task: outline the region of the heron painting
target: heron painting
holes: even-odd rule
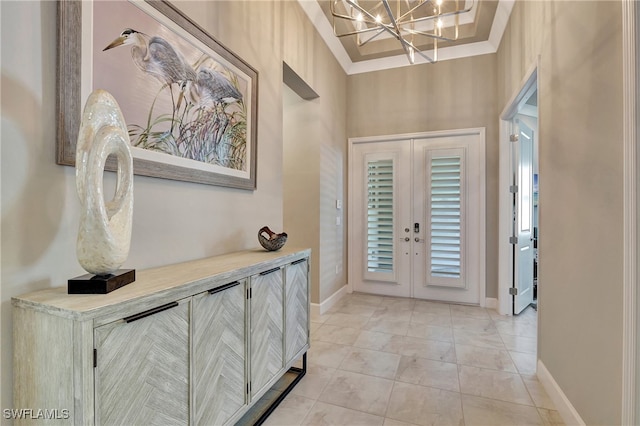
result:
[[[257,73],[233,55],[220,54],[218,45],[212,44],[216,50],[203,43],[203,37],[191,38],[171,25],[164,25],[136,4],[127,2],[94,2],[93,85],[109,91],[119,100],[126,120],[135,158],[169,164],[173,166],[222,173],[234,177],[255,176],[255,129]]]

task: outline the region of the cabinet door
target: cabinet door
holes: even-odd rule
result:
[[[195,397],[195,425],[223,425],[245,405],[246,392],[245,357],[245,281],[227,285],[200,296],[195,296],[192,318],[193,323],[194,373],[193,377]]]
[[[136,424],[155,425],[184,425],[189,423],[189,302],[185,301],[179,304],[165,306],[158,312],[150,311],[96,328],[94,334],[96,354],[95,382],[96,424],[107,425],[132,425]]]
[[[286,299],[285,303],[286,341],[286,351],[285,358],[288,364],[307,344],[309,336],[309,327],[308,272],[308,263],[307,259],[303,259],[286,267],[285,274],[286,279],[285,290]]]
[[[279,268],[251,278],[251,374],[251,393],[252,397],[261,391],[283,368],[283,291],[282,270]]]

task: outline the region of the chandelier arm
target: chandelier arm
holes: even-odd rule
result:
[[[363,8],[356,2],[353,0],[344,0],[345,2],[357,10],[361,13],[367,16],[371,19],[370,23],[375,22],[376,24],[380,24],[380,23],[376,21],[376,17],[373,16],[370,12]]]
[[[402,24],[405,25],[415,23],[423,22],[439,18],[458,15],[469,12],[471,11],[475,2],[476,1],[472,0],[472,4],[469,8],[461,10],[444,13],[437,15],[428,16],[420,18],[413,19],[408,21],[403,21]]]
[[[339,14],[341,13],[332,10],[331,12],[333,17],[342,19],[354,22],[360,22],[368,24],[376,25],[380,25],[379,23],[373,20],[362,19],[360,20],[349,15]]]
[[[425,54],[417,48],[412,44],[408,42],[407,42],[414,50],[416,52],[426,60],[430,63],[435,63],[437,62],[436,59],[430,57]],[[437,56],[437,51],[434,51],[436,54]]]
[[[365,19],[362,17],[359,21],[359,19],[349,15],[342,14],[336,11],[335,6],[336,2],[335,0],[330,3],[330,8],[333,18],[333,31],[335,36],[339,37],[343,37],[351,35],[356,35],[376,30],[383,24],[375,21],[375,18],[367,11],[352,0],[343,0],[355,8],[361,13],[371,18],[371,20]],[[353,31],[347,33],[339,34],[338,33],[335,23],[336,23],[335,18],[343,19],[348,21],[362,23],[366,24],[366,28]],[[367,25],[374,25],[374,27],[370,27]]]
[[[399,17],[397,18],[398,22],[400,22],[404,24],[404,19],[406,16],[411,14],[421,7],[425,7],[424,6],[432,3],[432,1],[431,0],[427,0],[410,9],[405,13]],[[409,21],[408,21],[406,22],[411,22]]]
[[[385,30],[390,31],[397,39],[395,32],[392,31],[394,30],[383,28],[385,27],[379,26],[381,27],[374,27],[361,30],[356,30],[349,32],[341,34],[336,33],[335,26],[334,29],[334,35],[337,37],[343,37],[352,35],[356,35],[368,33],[374,31],[380,31],[381,33],[385,31]]]
[[[424,36],[445,41],[456,41],[458,37],[454,38],[449,38],[444,36],[440,36],[432,33],[429,33],[421,31],[408,29],[404,29],[404,31],[410,34]]]
[[[359,47],[366,45],[369,42],[377,37],[381,34],[385,32],[384,29],[378,29],[378,32],[363,42],[358,44]]]
[[[412,48],[411,44],[406,41],[402,36],[400,29],[394,17],[389,5],[388,0],[381,0],[395,29],[395,33],[389,29],[390,32],[394,33],[396,37],[400,42],[406,55],[412,65],[414,62],[409,51],[408,46]]]

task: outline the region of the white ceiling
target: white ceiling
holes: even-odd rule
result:
[[[324,0],[297,0],[325,42],[347,74],[354,74],[407,66],[411,66],[405,54],[397,54],[397,51],[389,52],[377,51],[373,56],[380,56],[374,59],[363,58],[355,52],[353,48],[349,49],[351,55],[347,52],[348,40],[342,40],[335,36],[328,10],[328,2]],[[498,0],[496,5],[496,1],[476,0],[475,9],[486,5],[482,3],[487,3],[484,11],[490,13],[489,18],[478,19],[478,13],[469,12],[465,19],[477,28],[478,36],[460,39],[446,47],[438,48],[438,60],[441,61],[493,53],[497,51],[511,13],[515,0]],[[425,59],[416,56],[416,64],[425,63]],[[319,1],[323,3],[324,8],[320,5]]]

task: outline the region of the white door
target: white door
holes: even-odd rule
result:
[[[356,281],[354,289],[358,291],[385,295],[411,297],[411,272],[410,268],[411,254],[411,234],[409,229],[411,198],[410,185],[411,177],[410,150],[412,141],[404,141],[379,141],[353,145],[350,170],[351,204],[353,211],[349,225],[350,238],[353,254],[350,261],[350,270]]]
[[[484,282],[480,254],[485,252],[484,239],[480,237],[484,228],[484,194],[483,181],[484,159],[476,135],[458,135],[456,136],[415,140],[413,156],[414,170],[414,229],[417,223],[420,228],[414,239],[413,274],[413,296],[419,298],[464,303],[480,303],[480,281]]]
[[[517,131],[517,136],[512,143],[513,154],[514,186],[514,238],[512,242],[514,259],[514,289],[513,314],[519,314],[533,302],[534,253],[533,236],[533,145],[534,131],[518,119],[514,127]]]
[[[364,140],[352,141],[350,164],[350,188],[352,207],[350,211],[350,279],[356,291],[379,294],[474,304],[480,304],[484,281],[484,129],[474,131],[437,132],[372,141]]]

